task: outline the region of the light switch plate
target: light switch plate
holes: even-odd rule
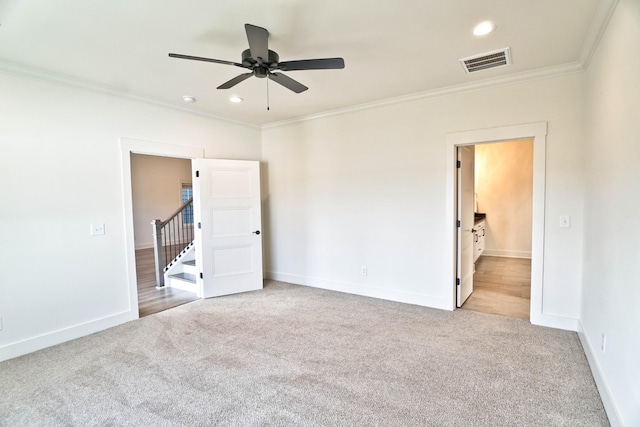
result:
[[[570,216],[560,216],[560,228],[570,228],[571,226],[571,220]]]
[[[91,224],[91,234],[92,236],[105,235],[105,227],[104,223],[97,223],[95,224]]]

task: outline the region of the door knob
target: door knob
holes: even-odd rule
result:
[[[254,234],[259,235],[260,233],[260,231],[258,230],[253,232]]]

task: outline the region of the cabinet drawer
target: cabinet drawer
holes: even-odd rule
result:
[[[475,233],[474,234],[474,263],[479,256],[481,256],[485,249],[485,241],[486,231],[485,220],[481,220],[476,222],[474,226]]]

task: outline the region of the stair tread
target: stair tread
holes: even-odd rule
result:
[[[195,258],[194,260],[191,260],[183,261],[182,264],[191,266],[195,266],[196,264]]]
[[[169,278],[172,278],[185,281],[192,283],[196,283],[196,276],[188,273],[177,273],[179,274],[174,274],[169,276]]]

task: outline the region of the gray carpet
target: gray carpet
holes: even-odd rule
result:
[[[609,424],[576,333],[532,326],[526,321],[460,310],[450,312],[268,281],[263,291],[198,301],[0,364],[0,426],[196,426],[203,425],[254,426],[378,425],[385,426],[605,426]]]

